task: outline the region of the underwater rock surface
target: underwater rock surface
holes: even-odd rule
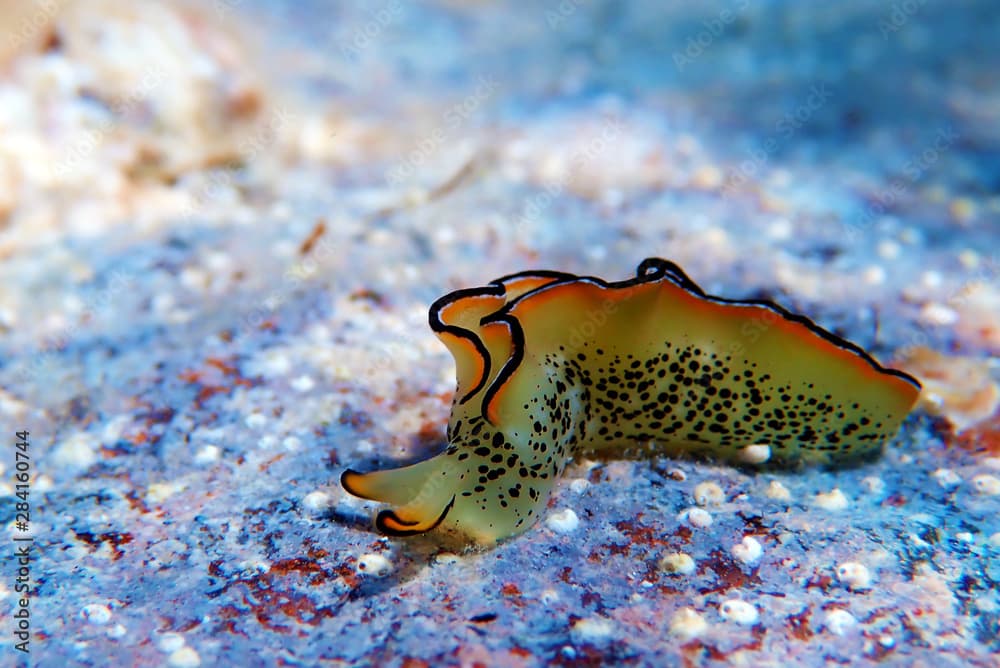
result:
[[[31,648],[35,665],[672,665],[873,663],[991,666],[1000,649],[1000,427],[997,355],[1000,350],[1000,56],[994,43],[1000,8],[989,2],[841,3],[827,8],[792,2],[627,3],[402,3],[132,3],[60,2],[9,22],[0,60],[0,411],[8,445],[0,459],[0,492],[9,554],[15,537],[33,536]],[[530,531],[486,551],[437,535],[388,540],[372,529],[375,505],[352,498],[337,483],[346,466],[368,471],[426,457],[442,449],[455,377],[451,357],[427,326],[427,306],[445,292],[534,267],[620,279],[648,255],[670,258],[711,294],[774,300],[929,382],[921,404],[880,458],[851,468],[775,471],[659,457],[574,462],[556,484],[548,509]],[[30,431],[30,530],[17,528],[14,432]],[[20,658],[11,629],[17,566],[8,558],[2,571],[3,661]]]

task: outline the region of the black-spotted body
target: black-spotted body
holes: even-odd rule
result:
[[[345,471],[341,482],[350,493],[396,506],[377,515],[377,528],[394,536],[421,533],[442,524],[458,530],[487,543],[523,531],[538,517],[569,458],[582,452],[633,448],[653,441],[665,453],[689,452],[722,460],[739,460],[746,446],[767,446],[775,462],[835,463],[876,450],[894,433],[917,399],[919,382],[902,372],[882,367],[860,348],[769,302],[727,300],[706,295],[671,262],[651,258],[640,265],[636,278],[617,283],[553,272],[526,272],[499,279],[486,287],[455,292],[436,301],[430,312],[431,326],[455,356],[459,381],[448,429],[449,448],[431,459],[402,468],[365,474]]]

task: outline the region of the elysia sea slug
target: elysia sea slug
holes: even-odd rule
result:
[[[907,373],[883,367],[861,348],[770,302],[730,300],[707,295],[672,262],[651,258],[640,263],[635,277],[618,283],[550,271],[527,271],[497,279],[485,287],[459,290],[437,300],[430,308],[429,324],[455,357],[458,382],[447,432],[449,447],[438,455],[410,466],[368,473],[345,471],[340,482],[349,493],[395,506],[378,513],[375,526],[383,533],[400,536],[422,533],[441,525],[457,530],[481,542],[492,542],[525,531],[538,517],[569,458],[582,452],[611,451],[654,441],[664,453],[695,453],[726,461],[747,461],[746,452],[765,452],[773,462],[835,463],[875,451],[895,432],[916,401],[921,385]]]

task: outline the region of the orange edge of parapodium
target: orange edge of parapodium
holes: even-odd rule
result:
[[[544,307],[548,301],[562,296],[562,291],[599,289],[607,294],[607,298],[618,301],[629,297],[637,290],[650,289],[661,289],[672,290],[690,312],[690,317],[699,317],[699,312],[738,318],[744,322],[757,322],[761,317],[768,327],[775,326],[792,335],[823,353],[837,357],[862,372],[863,377],[891,388],[910,406],[914,405],[920,390],[904,379],[875,368],[865,359],[851,350],[839,346],[809,329],[805,324],[787,319],[779,313],[759,304],[720,303],[705,299],[667,280],[653,282],[620,288],[601,286],[589,281],[564,282],[550,290],[544,290],[517,303],[510,313],[520,320],[531,319],[536,312],[545,312]],[[486,411],[488,419],[495,425],[498,418],[497,407],[503,400],[503,394],[513,374],[496,391]]]

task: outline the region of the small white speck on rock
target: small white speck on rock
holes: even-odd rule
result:
[[[577,494],[581,494],[585,491],[590,487],[590,483],[587,479],[583,478],[578,478],[573,480],[570,484],[570,489]]]
[[[371,553],[363,555],[358,559],[356,569],[359,574],[363,574],[375,577],[383,577],[387,575],[392,571],[393,565],[387,558],[379,554]]]
[[[686,607],[677,611],[672,617],[669,628],[671,635],[684,639],[690,639],[702,634],[708,628],[708,624],[704,617],[691,607]]]
[[[740,544],[734,545],[731,549],[733,556],[738,560],[744,563],[749,564],[757,562],[763,554],[763,548],[760,542],[752,536],[744,536]]]
[[[693,499],[698,506],[720,505],[724,500],[725,496],[723,490],[716,482],[703,482],[696,485],[693,494]]]
[[[696,507],[692,507],[681,512],[678,516],[678,520],[697,528],[706,528],[712,525],[713,521],[712,515],[707,511],[701,508]]]
[[[205,445],[196,452],[194,459],[195,463],[202,465],[210,464],[218,461],[221,455],[221,451],[219,447],[214,445]]]
[[[171,632],[160,634],[156,641],[156,645],[160,651],[170,654],[184,647],[186,642],[183,636],[177,633]]]
[[[171,653],[168,658],[168,665],[172,668],[196,668],[201,665],[201,659],[197,652],[192,647],[184,646]]]
[[[973,600],[973,603],[978,610],[987,613],[996,612],[1000,607],[995,594],[990,594],[977,597]]]
[[[540,597],[540,601],[545,605],[549,606],[560,600],[560,596],[557,590],[551,589],[546,589],[541,593]]]
[[[253,429],[258,429],[264,426],[267,422],[267,417],[260,413],[252,413],[245,418],[244,422],[247,427]]]
[[[871,584],[871,575],[869,569],[861,563],[855,562],[845,562],[838,565],[836,572],[839,580],[852,590],[859,590],[868,589]]]
[[[862,270],[861,277],[864,282],[869,285],[879,285],[885,282],[887,276],[887,272],[883,267],[876,265],[871,265]]]
[[[783,485],[780,481],[772,480],[769,484],[764,494],[769,498],[774,500],[785,501],[791,500],[791,494],[787,487]]]
[[[976,476],[972,480],[972,485],[978,494],[986,496],[994,496],[1000,494],[1000,478],[989,474],[981,474]]]
[[[695,572],[695,561],[690,555],[679,552],[665,554],[659,562],[659,566],[660,570],[668,574],[675,575],[687,575]]]
[[[871,494],[876,495],[880,494],[884,491],[885,487],[884,481],[880,478],[876,476],[867,476],[861,480],[861,484],[865,491]]]
[[[121,624],[116,624],[107,629],[106,633],[107,637],[113,639],[117,639],[122,637],[126,635],[127,631],[125,627]]]
[[[931,302],[923,307],[920,313],[920,317],[922,321],[928,324],[942,326],[948,326],[956,323],[959,317],[955,310],[943,304]]]
[[[291,381],[291,387],[298,392],[303,393],[307,392],[315,387],[315,382],[309,375],[302,375]]]
[[[678,468],[672,468],[666,471],[665,476],[673,480],[681,482],[685,481],[687,477],[686,473],[682,469]]]
[[[832,511],[840,511],[846,509],[850,504],[848,499],[839,488],[835,488],[829,492],[816,494],[813,500],[814,505],[825,510]]]
[[[856,620],[854,616],[845,610],[837,608],[828,611],[824,618],[823,624],[825,628],[835,635],[842,636],[852,627],[856,624]]]
[[[51,457],[53,465],[59,468],[84,469],[93,464],[97,459],[96,453],[98,442],[93,436],[87,433],[82,432],[70,436],[54,447]]]
[[[550,513],[546,520],[547,526],[555,532],[563,534],[570,533],[576,530],[579,525],[579,519],[576,513],[571,509],[568,508]]]
[[[945,488],[957,486],[961,483],[962,479],[957,473],[950,469],[946,468],[938,468],[932,475],[936,481],[940,486]]]
[[[740,599],[729,599],[722,603],[719,607],[720,614],[724,619],[745,625],[751,625],[756,623],[759,618],[759,613],[755,606]]]
[[[82,618],[92,624],[99,625],[104,625],[110,622],[112,614],[108,606],[101,604],[88,604],[83,607],[81,611]]]
[[[882,239],[877,245],[877,252],[880,257],[887,260],[892,260],[897,258],[901,252],[901,248],[900,244],[890,239]]]
[[[317,490],[306,495],[302,500],[303,507],[309,512],[313,514],[320,515],[324,513],[331,507],[332,501],[331,497],[328,493]]]
[[[614,633],[614,626],[611,620],[601,617],[582,618],[574,623],[571,629],[571,634],[577,641],[595,643],[607,640]]]

